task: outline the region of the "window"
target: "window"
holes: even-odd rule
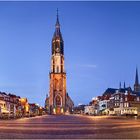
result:
[[[129,103],[126,103],[126,107],[129,107]]]
[[[57,73],[59,73],[59,67],[57,65]]]
[[[60,106],[61,104],[61,100],[60,96],[57,96],[56,99],[56,106]]]
[[[124,103],[124,107],[126,107],[126,103]]]
[[[125,97],[125,101],[127,101],[127,97]]]

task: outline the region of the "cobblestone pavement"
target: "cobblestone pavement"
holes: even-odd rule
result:
[[[31,118],[26,118],[14,120],[0,120],[0,139],[23,139],[21,138],[30,139],[30,138],[35,139],[54,138],[59,139],[63,138],[72,139],[76,138],[77,139],[91,139],[89,138],[111,139],[115,138],[116,139],[121,139],[126,138],[124,139],[132,138],[136,139],[139,138],[140,140],[140,119],[133,118],[117,117],[105,117],[91,116],[69,115],[62,115],[58,116],[52,115],[44,115],[46,116],[42,116]]]

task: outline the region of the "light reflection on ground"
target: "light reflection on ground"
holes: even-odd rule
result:
[[[32,118],[24,118],[16,120],[0,120],[0,138],[8,138],[12,139],[17,138],[17,139],[26,138],[26,139],[30,138],[34,139],[53,138],[79,138],[79,139],[83,138],[87,139],[88,138],[107,138],[105,139],[113,138],[111,139],[118,138],[126,138],[124,139],[133,138],[140,138],[140,119],[135,118],[135,117],[131,118],[121,117],[96,116],[87,116],[75,115],[71,115],[53,116],[48,115],[44,116],[40,116]]]

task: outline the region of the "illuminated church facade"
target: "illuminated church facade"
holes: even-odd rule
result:
[[[52,40],[52,44],[51,65],[51,69],[49,74],[50,78],[50,84],[48,101],[48,110],[50,114],[60,114],[71,113],[73,108],[74,104],[67,92],[66,87],[66,75],[64,63],[64,43],[60,29],[60,26],[58,14],[57,12],[57,18],[55,26],[55,31]]]

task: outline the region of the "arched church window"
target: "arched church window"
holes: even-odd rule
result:
[[[56,96],[56,106],[60,106],[61,104],[61,100],[60,96]]]

